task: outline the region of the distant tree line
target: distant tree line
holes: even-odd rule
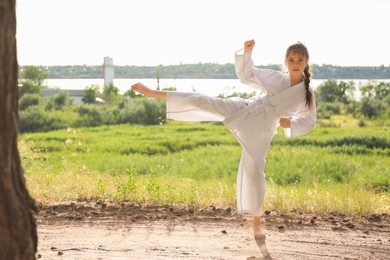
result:
[[[198,78],[221,79],[231,79],[236,78],[234,64],[229,63],[225,64],[209,63],[199,63],[197,64],[191,64],[148,66],[115,66],[115,78]],[[312,64],[313,77],[317,79],[390,79],[390,66],[365,67],[357,66],[346,67],[342,66],[326,65],[320,65]],[[47,78],[103,78],[102,66],[72,65],[67,66],[37,66],[41,71],[47,75]],[[282,65],[274,64],[268,65],[256,66],[260,68],[280,70]],[[20,70],[22,71],[24,67],[21,65]]]

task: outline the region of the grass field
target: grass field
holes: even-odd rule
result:
[[[182,204],[194,206],[214,205],[218,206],[235,207],[235,183],[237,168],[241,153],[239,144],[225,127],[219,124],[195,124],[170,122],[165,125],[154,126],[126,125],[61,130],[45,133],[25,134],[20,136],[19,147],[29,189],[39,203],[52,203],[58,201],[96,198],[101,199],[133,201],[137,203],[152,204]],[[346,118],[334,118],[332,122],[323,122],[311,133],[305,136],[293,139],[286,139],[283,135],[281,129],[275,137],[267,158],[266,175],[268,185],[265,208],[284,212],[294,210],[305,212],[332,212],[351,215],[362,215],[376,213],[390,213],[390,140],[389,129],[385,127],[367,126],[359,129],[354,122]]]

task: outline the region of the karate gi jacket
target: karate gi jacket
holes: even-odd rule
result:
[[[304,81],[292,87],[289,74],[271,70],[254,68],[250,52],[244,54],[241,50],[235,53],[235,67],[237,76],[242,83],[254,88],[263,90],[265,95],[245,100],[240,98],[232,99],[226,99],[214,98],[198,93],[168,92],[167,99],[167,118],[184,121],[222,121],[234,135],[242,146],[242,154],[238,170],[236,189],[237,201],[237,208],[239,212],[260,215],[262,209],[266,189],[264,168],[266,163],[265,159],[273,137],[277,131],[280,118],[290,118],[291,126],[283,131],[287,138],[299,136],[308,133],[315,127],[316,117],[316,109],[313,90],[313,101],[310,110],[306,105],[306,93]]]

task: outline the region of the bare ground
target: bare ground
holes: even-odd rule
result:
[[[51,206],[43,206],[37,216],[39,242],[37,255],[39,259],[204,259],[246,259],[252,256],[261,257],[260,251],[252,237],[250,217],[238,215],[233,209],[210,207],[199,209],[164,206],[144,206],[127,203],[114,204],[99,202],[72,202]],[[265,212],[264,221],[268,249],[273,259],[390,259],[390,215],[372,215],[358,219],[333,214],[323,215],[310,215],[294,212],[287,214],[278,214],[274,212]]]

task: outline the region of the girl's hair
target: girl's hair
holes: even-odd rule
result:
[[[306,104],[309,109],[312,105],[313,101],[313,95],[309,88],[312,74],[311,69],[311,65],[307,64],[304,70],[304,81],[306,89]],[[297,52],[302,54],[303,55],[309,60],[309,53],[307,48],[303,43],[299,42],[296,43],[292,45],[290,45],[287,49],[285,59],[288,55],[291,52]]]

